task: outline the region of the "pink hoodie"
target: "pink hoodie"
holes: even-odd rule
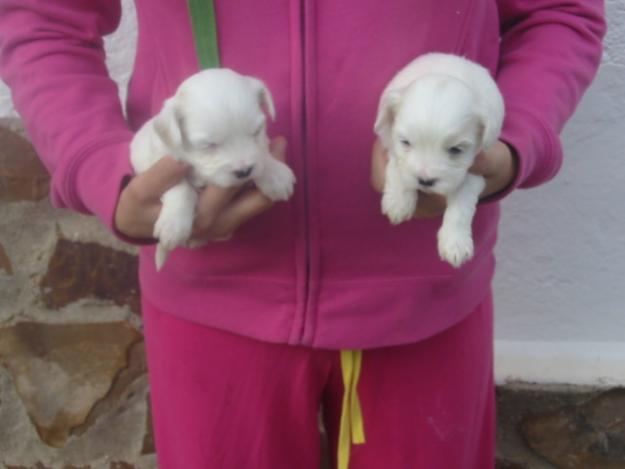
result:
[[[380,197],[369,186],[372,130],[379,95],[392,76],[415,56],[431,51],[461,54],[484,65],[494,74],[506,100],[507,114],[502,139],[517,149],[521,165],[513,187],[531,187],[551,179],[559,168],[563,157],[558,134],[598,68],[604,31],[602,0],[341,0],[273,0],[269,2],[216,0],[219,45],[223,66],[264,79],[273,93],[278,117],[269,134],[286,136],[289,142],[289,162],[298,177],[295,196],[241,227],[230,242],[214,243],[200,250],[176,249],[161,273],[154,272],[153,246],[142,247],[140,274],[143,294],[157,307],[190,320],[264,340],[327,348],[369,348],[417,341],[449,327],[470,312],[487,295],[493,274],[499,203],[481,203],[473,222],[476,256],[458,271],[438,259],[435,236],[441,219],[412,221],[393,228],[380,213]],[[53,176],[52,198],[55,205],[98,215],[110,229],[122,180],[131,173],[127,149],[134,130],[157,111],[184,78],[198,70],[186,0],[136,0],[139,22],[138,52],[128,98],[128,122],[123,116],[116,89],[105,68],[101,36],[115,30],[120,16],[119,0],[0,0],[1,75],[12,88],[14,101],[41,156]]]

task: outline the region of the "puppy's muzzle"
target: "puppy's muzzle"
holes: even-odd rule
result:
[[[240,179],[244,179],[251,175],[252,172],[254,167],[252,164],[251,166],[238,170],[234,171],[233,173],[236,177]]]
[[[438,180],[437,178],[433,178],[429,179],[418,178],[418,181],[421,186],[426,187],[431,187],[435,185],[435,184]]]

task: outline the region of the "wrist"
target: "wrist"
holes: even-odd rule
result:
[[[509,189],[516,179],[518,172],[518,155],[514,148],[505,142],[501,142],[503,148],[504,146],[506,150],[505,167],[502,172],[505,176],[503,179],[501,186],[497,192],[504,192]]]
[[[493,163],[491,171],[486,171],[483,175],[486,181],[486,186],[480,199],[481,202],[487,202],[499,199],[510,191],[514,185],[517,178],[519,169],[518,154],[512,146],[502,141],[497,141],[489,151]]]

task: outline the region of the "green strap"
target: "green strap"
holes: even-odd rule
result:
[[[220,62],[217,35],[215,10],[213,0],[188,0],[188,6],[192,24],[196,51],[201,69],[212,68],[219,68]]]

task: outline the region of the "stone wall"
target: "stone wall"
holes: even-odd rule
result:
[[[5,120],[0,123],[0,467],[11,469],[148,469],[156,467],[148,406],[148,392],[136,277],[137,259],[135,249],[116,241],[94,218],[52,208],[47,197],[49,177],[23,134],[17,121]]]
[[[0,120],[0,469],[150,469],[157,468],[149,414],[148,393],[136,273],[136,250],[115,240],[94,218],[52,208],[47,197],[49,179],[16,120]],[[498,388],[498,469],[625,469],[625,389],[602,390],[573,387],[555,389],[526,385],[508,385]]]
[[[565,385],[536,385],[524,383],[517,383],[498,387],[497,396],[498,429],[497,436],[497,469],[625,469],[625,388],[616,388],[608,390],[589,387]]]

